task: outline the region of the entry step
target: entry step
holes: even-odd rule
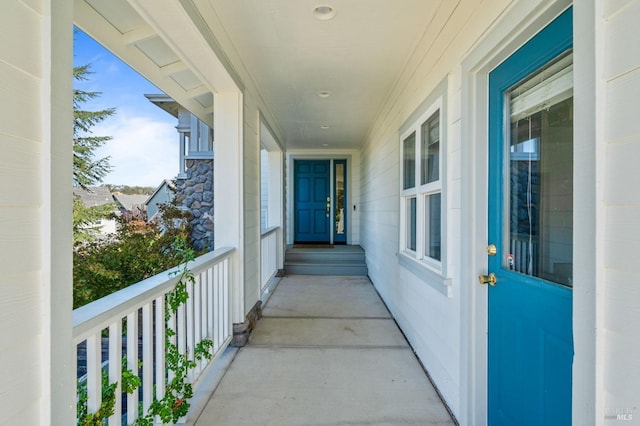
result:
[[[364,250],[359,246],[342,246],[341,245],[325,248],[295,248],[291,247],[286,250],[285,257],[285,272],[289,275],[349,275],[366,276],[368,273],[366,263],[366,258]]]

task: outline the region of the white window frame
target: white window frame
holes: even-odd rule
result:
[[[400,135],[400,239],[399,253],[415,260],[434,271],[442,273],[445,262],[446,244],[445,222],[444,217],[446,213],[444,187],[443,183],[445,179],[444,170],[446,146],[443,129],[445,123],[443,111],[443,101],[441,96],[435,101]],[[437,181],[421,184],[422,170],[422,138],[421,127],[437,112],[439,120],[439,148],[438,153],[439,175]],[[426,210],[426,196],[441,193],[441,199],[440,260],[431,258],[426,251],[427,233],[428,228]],[[414,186],[408,189],[404,189],[404,171],[405,165],[404,160],[405,140],[415,132],[415,147]],[[414,197],[416,198],[416,251],[408,249],[408,234],[409,229],[408,216],[408,200]]]

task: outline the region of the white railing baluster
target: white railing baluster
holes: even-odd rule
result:
[[[138,375],[138,309],[127,315],[127,332],[126,336],[127,340],[127,369],[131,371],[134,375]],[[137,392],[132,395],[127,395],[127,420],[128,424],[133,424],[138,417],[138,403]]]
[[[177,333],[176,333],[178,349],[180,354],[185,354],[187,350],[186,345],[186,326],[185,315],[186,307],[183,303],[178,309],[176,318],[177,322]]]
[[[192,361],[194,360],[194,290],[193,292],[194,283],[188,282],[186,287],[189,295],[185,305],[186,338],[186,342],[187,358]],[[189,376],[190,380],[193,381],[193,371],[190,371]]]
[[[223,288],[224,284],[223,279],[224,279],[223,274],[224,265],[220,263],[217,267],[217,288],[216,305],[216,309],[215,316],[217,324],[216,337],[215,339],[217,347],[220,347],[224,338],[224,334],[223,329],[224,325],[219,319],[222,312],[223,312],[222,307],[224,302],[223,297]]]
[[[214,353],[218,351],[219,345],[219,321],[216,321],[219,304],[220,295],[219,292],[219,274],[220,264],[216,264],[213,269],[213,293],[212,297],[213,301],[213,309],[212,313],[213,315],[212,334],[211,338],[214,343]]]
[[[143,413],[147,412],[152,402],[153,384],[153,377],[152,373],[153,367],[153,346],[152,323],[153,320],[151,307],[151,303],[145,303],[142,308],[142,345],[143,350],[142,357],[143,360],[151,360],[151,362],[142,362],[142,381],[143,403]]]
[[[121,415],[122,409],[121,398],[120,396],[122,392],[122,318],[117,318],[115,322],[109,326],[109,383],[117,382],[115,394],[114,414],[109,419],[109,426],[120,426],[122,417]]]
[[[172,330],[173,334],[169,339],[169,342],[177,347],[177,313],[170,313],[169,318],[167,325],[168,329]],[[173,371],[169,370],[167,374],[167,381],[170,382],[175,376]]]
[[[165,393],[165,340],[166,336],[165,329],[165,302],[164,295],[155,299],[155,338],[156,342],[155,353],[156,367],[155,382],[155,398],[159,400],[163,398]]]
[[[110,383],[118,382],[114,415],[108,419],[110,425],[121,425],[122,415],[126,412],[127,424],[132,424],[139,416],[139,402],[144,414],[154,399],[161,399],[165,394],[167,381],[173,378],[172,372],[166,370],[165,327],[173,330],[177,334],[170,339],[182,354],[188,353],[188,357],[193,360],[195,345],[206,337],[214,341],[213,356],[214,362],[231,340],[231,308],[229,304],[231,280],[229,264],[235,250],[224,248],[200,257],[187,265],[196,278],[196,283],[187,283],[188,301],[179,308],[177,314],[165,319],[166,295],[174,289],[179,277],[168,272],[154,276],[75,310],[73,314],[74,329],[73,335],[76,357],[78,352],[77,345],[86,341],[87,375],[80,380],[86,382],[88,395],[88,412],[96,412],[102,402],[102,331],[109,328],[109,354],[108,375]],[[121,404],[123,345],[123,323],[126,319],[126,368],[139,376],[139,355],[141,355],[142,389],[128,395],[126,407]],[[190,380],[195,383],[210,361],[202,361],[190,375]],[[142,354],[137,348],[142,342]],[[179,272],[179,267],[172,270]]]
[[[101,330],[99,330],[88,337],[86,341],[86,356],[87,378],[87,406],[89,412],[94,412],[98,410],[101,404],[102,399],[101,372]]]
[[[193,315],[192,319],[193,327],[193,349],[192,351],[195,359],[195,345],[202,340],[201,321],[202,310],[201,309],[201,284],[202,286],[201,274],[198,274],[195,278],[195,282],[191,299],[193,300]],[[194,378],[198,376],[201,370],[202,363],[197,360],[197,367],[193,372]]]
[[[222,263],[223,277],[223,299],[221,312],[222,316],[218,317],[219,321],[222,325],[223,331],[223,335],[222,340],[225,341],[232,333],[232,324],[230,319],[231,315],[230,304],[230,297],[229,278],[230,270],[229,259],[225,259]]]
[[[217,265],[213,265],[215,266],[208,268],[207,272],[208,278],[207,280],[208,296],[206,300],[207,304],[207,337],[213,341],[214,337],[214,325],[215,321],[214,316],[214,299],[215,295],[214,288],[214,272]],[[215,354],[215,347],[213,351]]]

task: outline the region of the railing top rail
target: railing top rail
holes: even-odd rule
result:
[[[73,330],[73,338],[76,343],[84,338],[86,334],[97,328],[105,328],[118,316],[123,317],[135,310],[143,304],[169,291],[176,284],[179,277],[175,272],[180,271],[180,265],[139,282],[74,310],[72,318]],[[236,250],[232,247],[223,247],[200,256],[188,264],[189,270],[195,274],[211,265],[223,260]]]
[[[261,231],[261,238],[263,238],[280,229],[280,226],[271,226],[273,227],[269,227]]]

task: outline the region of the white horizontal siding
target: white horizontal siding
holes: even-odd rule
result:
[[[605,410],[630,409],[635,422],[638,415],[637,406],[637,397],[640,393],[640,371],[638,367],[638,355],[640,351],[640,341],[637,337],[637,326],[640,322],[640,291],[638,276],[638,254],[640,250],[640,156],[640,126],[638,100],[640,96],[640,45],[638,41],[638,24],[637,19],[640,14],[640,1],[606,1],[605,5],[604,48],[602,59],[605,74],[604,139],[606,146],[606,156],[597,160],[605,162],[603,190],[606,222],[603,241],[605,285],[603,289],[605,340],[602,344],[604,366]]]
[[[38,403],[41,396],[40,391],[40,380],[41,362],[40,353],[41,343],[39,334],[25,334],[21,335],[20,344],[14,344],[0,353],[0,365],[5,366],[3,373],[3,382],[0,388],[0,396],[2,409],[7,418],[15,417],[20,419],[29,418],[28,407]],[[39,310],[34,310],[33,314],[39,317]],[[31,423],[13,423],[26,425]]]
[[[30,191],[18,190],[16,183],[16,177],[20,175],[20,187],[36,187],[39,183],[41,176],[39,157],[41,147],[41,143],[36,141],[20,138],[13,135],[0,134],[0,151],[2,154],[0,157],[0,194],[3,194],[2,204],[16,206],[32,206],[37,204],[40,199],[40,194],[35,191]]]
[[[461,138],[462,97],[460,61],[508,5],[509,1],[487,1],[480,2],[467,1],[455,2],[442,2],[437,13],[443,26],[430,26],[420,41],[371,131],[362,150],[362,169],[361,196],[363,209],[360,228],[362,244],[366,250],[370,277],[394,315],[453,412],[459,414],[465,385],[461,383],[461,322],[466,314],[461,312],[460,285],[468,285],[460,282],[460,252],[461,190],[462,184],[461,161],[463,145]],[[445,141],[446,175],[442,176],[447,203],[446,210],[447,278],[451,278],[451,297],[447,297],[441,282],[428,283],[427,274],[415,274],[398,263],[399,228],[400,142],[398,133],[401,126],[443,80],[447,80],[446,97],[448,103]]]
[[[0,128],[0,134],[15,137],[22,140],[39,141],[42,136],[42,124],[37,114],[33,114],[34,111],[40,111],[40,80],[30,72],[38,70],[24,70],[16,67],[12,64],[0,61],[0,98],[4,100],[0,105],[0,114],[2,121]],[[22,46],[15,46],[16,50]]]
[[[42,124],[41,115],[41,91],[42,17],[25,3],[14,0],[5,0],[0,7],[0,25],[5,36],[0,44],[0,150],[0,252],[0,263],[3,273],[0,279],[0,334],[2,338],[0,345],[0,361],[2,380],[0,387],[0,409],[5,420],[13,418],[15,424],[35,424],[41,415],[42,363],[42,309],[41,206]],[[32,2],[32,6],[38,6],[37,2]]]
[[[40,69],[41,37],[41,15],[33,9],[41,10],[40,2],[35,0],[31,2],[23,2],[11,0],[3,2],[0,17],[0,25],[3,35],[3,41],[0,45],[0,57],[2,61],[24,73],[39,77],[41,73]],[[17,86],[16,90],[21,89]]]

